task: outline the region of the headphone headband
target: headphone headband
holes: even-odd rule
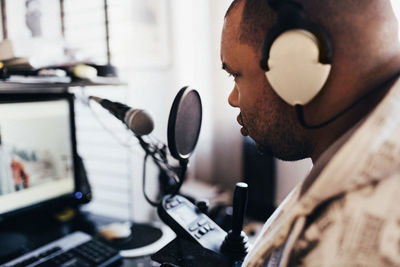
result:
[[[262,46],[262,58],[260,62],[260,66],[265,72],[266,77],[270,85],[280,98],[290,105],[294,106],[299,105],[305,105],[311,101],[321,90],[326,82],[330,74],[332,58],[332,49],[331,44],[327,35],[320,26],[312,22],[305,17],[303,2],[300,0],[267,0],[270,7],[276,14],[275,23],[268,32]]]
[[[270,48],[277,37],[286,31],[297,29],[303,29],[312,33],[318,40],[318,44],[320,52],[319,55],[319,62],[323,64],[332,64],[332,47],[328,36],[319,25],[308,20],[305,16],[303,10],[303,5],[301,0],[268,0],[268,4],[275,12],[277,16],[275,24],[268,33],[262,46],[262,58],[260,62],[260,67],[267,72],[269,69],[268,63]]]

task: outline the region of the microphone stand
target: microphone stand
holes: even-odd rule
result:
[[[177,188],[173,194],[174,195],[178,193],[186,177],[186,173],[188,164],[188,159],[187,158],[179,160],[180,169],[179,176],[179,182],[177,186]]]

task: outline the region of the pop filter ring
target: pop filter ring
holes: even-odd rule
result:
[[[198,140],[201,127],[202,115],[202,105],[200,96],[198,92],[194,89],[190,88],[187,86],[180,89],[173,102],[169,116],[168,123],[168,147],[172,156],[180,162],[181,171],[179,174],[179,183],[177,186],[177,188],[173,194],[176,194],[179,190],[185,179],[186,169],[187,169],[188,159],[191,155],[196,145]],[[181,112],[179,109],[185,98],[189,93],[193,94],[194,93],[197,101],[198,101],[199,114],[198,114],[198,125],[195,126],[198,127],[196,136],[192,143],[191,147],[191,151],[184,154],[179,151],[176,140],[176,125],[178,117]]]
[[[201,127],[202,115],[202,108],[200,96],[197,91],[186,86],[181,89],[176,96],[172,105],[169,117],[168,124],[168,146],[171,154],[175,159],[180,160],[184,160],[189,158],[197,143]],[[183,154],[179,152],[176,144],[176,124],[179,111],[182,101],[189,93],[193,93],[196,95],[199,102],[199,122],[198,131],[195,139],[193,142],[192,151],[188,152],[190,153]]]

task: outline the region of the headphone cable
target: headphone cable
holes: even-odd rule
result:
[[[316,125],[310,125],[305,121],[304,114],[303,105],[295,105],[296,114],[300,124],[305,128],[308,129],[316,129],[321,128],[331,123],[355,107],[364,100],[373,94],[379,91],[383,88],[395,81],[400,75],[400,71],[394,75],[384,82],[366,94],[361,97],[352,104],[331,118],[324,122]]]

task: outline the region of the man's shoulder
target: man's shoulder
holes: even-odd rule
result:
[[[347,266],[351,265],[364,266],[400,266],[400,251],[398,247],[400,240],[400,210],[398,206],[400,199],[399,189],[400,185],[400,170],[382,180],[348,192],[322,204],[309,216],[307,225],[296,242],[291,253],[291,261],[293,266],[307,266],[311,263],[315,266]]]

